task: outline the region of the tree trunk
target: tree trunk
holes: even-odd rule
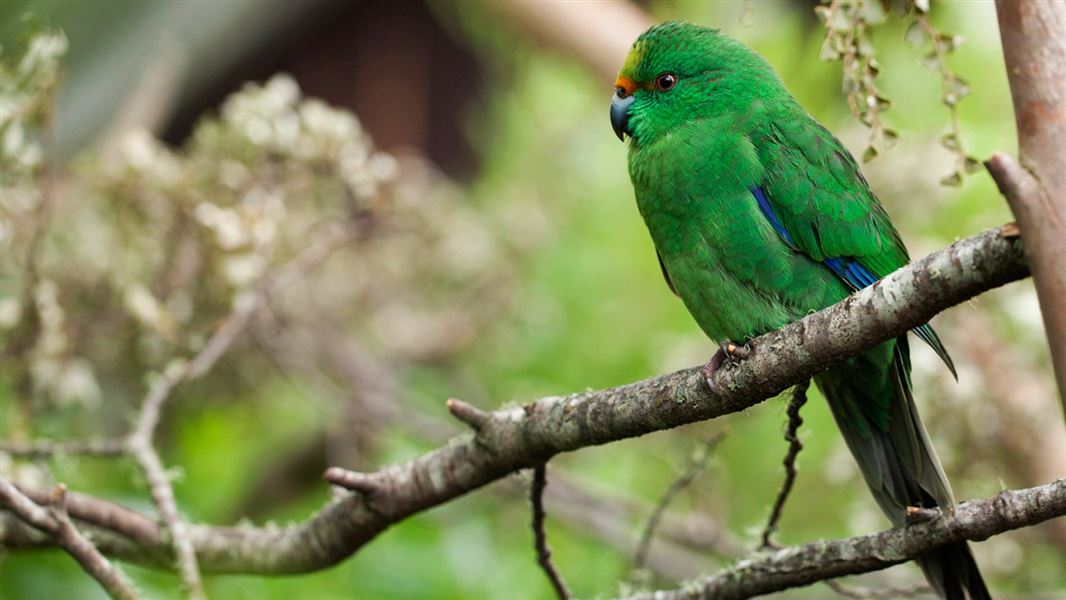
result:
[[[1006,196],[1020,228],[1042,312],[1060,397],[1066,411],[1066,3],[1061,0],[996,0],[997,15],[1017,125],[1020,163],[1025,169],[1010,169],[1008,165],[988,165]],[[1004,186],[1004,174],[1016,180],[1013,186]]]

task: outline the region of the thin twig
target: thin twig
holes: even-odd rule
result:
[[[810,379],[795,386],[787,408],[788,424],[786,432],[784,436],[789,445],[783,464],[785,468],[785,478],[773,506],[769,520],[762,534],[760,549],[768,549],[778,547],[772,540],[772,536],[777,529],[784,505],[791,491],[797,475],[796,462],[799,452],[803,449],[803,445],[798,436],[798,429],[804,423],[799,411],[807,400],[807,391],[810,384]]]
[[[124,506],[89,495],[68,491],[65,496],[67,513],[76,521],[92,526],[95,531],[105,531],[122,536],[137,544],[154,545],[160,538],[160,528],[156,519]],[[51,491],[31,488],[16,485],[17,489],[28,498],[40,505],[47,505],[51,500]]]
[[[920,584],[907,587],[888,587],[880,589],[865,588],[848,586],[835,579],[823,581],[826,585],[841,597],[857,600],[887,600],[897,598],[911,598],[931,594],[932,590],[928,585]]]
[[[136,460],[144,474],[151,494],[160,516],[169,534],[181,578],[189,599],[202,600],[206,597],[194,547],[188,535],[188,529],[178,510],[173,489],[165,468],[152,442],[163,406],[173,389],[189,375],[189,363],[182,363],[167,370],[151,387],[141,406],[136,425],[127,442],[127,450]]]
[[[204,600],[206,596],[194,547],[188,535],[188,529],[178,510],[172,486],[161,459],[153,444],[154,434],[160,420],[163,407],[175,388],[185,380],[201,377],[213,368],[248,324],[263,298],[278,281],[289,282],[304,265],[308,256],[313,256],[315,264],[330,253],[321,250],[322,244],[316,244],[294,259],[273,276],[264,276],[249,296],[237,299],[231,312],[191,360],[171,365],[152,386],[141,405],[135,427],[127,440],[127,450],[135,458],[145,475],[151,494],[170,537],[182,580],[190,600]],[[331,237],[328,244],[330,248],[337,248],[342,241]]]
[[[172,486],[161,459],[153,444],[154,434],[161,416],[162,408],[174,389],[185,380],[201,377],[213,368],[248,324],[252,315],[274,282],[281,280],[287,281],[294,276],[289,271],[301,266],[305,254],[301,254],[274,277],[265,276],[250,295],[236,301],[233,309],[200,350],[191,360],[177,364],[167,369],[159,380],[152,385],[140,409],[136,425],[127,442],[127,450],[134,456],[145,475],[152,495],[164,524],[169,531],[180,574],[188,595],[193,600],[202,600],[206,598],[194,547],[188,535],[188,529],[178,510]],[[312,247],[318,256],[318,245]]]
[[[176,556],[180,575],[188,597],[193,600],[204,600],[206,596],[194,547],[189,536],[188,527],[178,511],[173,489],[165,468],[158,454],[151,445],[130,447],[147,480],[152,497],[159,511],[159,515],[170,535],[172,547]]]
[[[659,499],[641,534],[634,557],[634,569],[641,569],[645,566],[653,537],[665,510],[676,495],[693,482],[704,469],[713,449],[725,436],[725,432],[717,432],[707,439],[694,454],[687,467],[683,472],[669,487]]]
[[[343,224],[327,224],[314,228],[315,242],[279,268],[263,276],[256,287],[247,295],[236,300],[233,310],[195,357],[190,362],[188,378],[194,379],[206,374],[225,353],[236,339],[245,329],[252,316],[267,297],[289,286],[319,266],[335,252],[350,242],[356,234],[354,225],[347,222]]]
[[[323,473],[323,478],[332,484],[343,487],[347,489],[360,492],[366,494],[370,494],[379,491],[380,487],[375,482],[373,478],[365,473],[344,469],[337,467],[330,467]]]
[[[573,476],[568,477],[558,469],[553,469],[551,485],[544,490],[544,501],[553,505],[552,517],[554,522],[565,523],[568,529],[598,539],[615,552],[631,554],[640,534],[632,529],[633,516],[646,515],[652,511],[652,505],[642,506],[642,502],[620,490],[593,490],[581,479]],[[711,518],[701,513],[684,517],[668,514],[664,518],[655,548],[649,554],[645,571],[671,581],[679,581],[698,576],[713,567],[712,557],[721,553],[705,544],[698,548],[692,548],[681,545],[669,536],[681,530],[687,535],[690,524],[697,536],[702,534]],[[529,481],[520,481],[516,476],[507,480],[508,486],[492,486],[508,498],[529,493]]]
[[[581,479],[564,471],[554,470],[552,487],[546,490],[546,495],[558,505],[553,514],[571,513],[588,514],[587,520],[601,520],[605,517],[624,523],[629,523],[639,518],[645,522],[656,508],[655,504],[647,502],[622,490],[594,491]],[[706,512],[674,513],[668,507],[663,513],[656,528],[655,539],[691,551],[702,557],[739,558],[747,553],[747,549],[740,539],[733,535],[727,526],[712,515]],[[625,544],[626,552],[631,552],[639,539],[630,534]],[[651,568],[651,559],[657,552],[649,552],[647,565]],[[683,579],[691,575],[677,578]]]
[[[532,527],[534,534],[534,543],[538,563],[548,578],[559,600],[566,600],[570,599],[570,594],[560,575],[551,560],[551,551],[547,543],[547,538],[545,528],[545,519],[546,515],[543,505],[543,493],[547,483],[546,478],[546,464],[541,464],[534,468],[532,485],[530,494],[532,506]]]
[[[463,401],[454,398],[447,400],[446,405],[452,415],[469,426],[476,431],[480,430],[488,421],[491,415]]]
[[[0,503],[16,514],[22,520],[38,529],[52,534],[58,526],[48,511],[23,494],[10,482],[6,479],[0,477]]]
[[[45,458],[55,456],[88,456],[109,457],[122,456],[126,451],[126,441],[121,439],[92,439],[80,441],[60,442],[44,439],[38,439],[30,442],[21,443],[15,442],[0,442],[0,451],[14,456],[26,458]]]
[[[111,598],[118,600],[137,600],[139,597],[132,584],[121,570],[102,555],[96,547],[75,527],[66,510],[66,487],[61,484],[52,492],[51,501],[47,509],[39,505],[21,492],[8,480],[0,478],[0,502],[22,520],[36,528],[49,534],[55,539],[56,543],[71,555],[91,577],[98,581]]]

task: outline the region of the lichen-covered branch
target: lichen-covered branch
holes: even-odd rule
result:
[[[173,390],[188,375],[188,363],[182,363],[179,368],[170,369],[152,385],[141,406],[136,427],[127,440],[127,450],[135,459],[143,472],[160,516],[169,534],[180,575],[188,596],[192,600],[204,600],[206,596],[195,551],[187,532],[187,525],[179,513],[172,485],[163,462],[153,446],[152,440],[164,404]]]
[[[137,600],[139,596],[131,583],[122,571],[105,558],[87,538],[76,528],[68,514],[66,503],[66,488],[62,485],[58,486],[48,499],[47,507],[26,496],[15,486],[6,479],[0,478],[0,503],[28,525],[51,536],[54,541],[74,558],[88,574],[100,583],[109,596],[117,600]]]
[[[994,155],[986,164],[1004,194],[1021,230],[1032,270],[1061,400],[1066,411],[1066,271],[1061,262],[1066,253],[1066,146],[1066,2],[1021,2],[1013,0],[997,0],[996,8],[1006,67],[1014,107],[1019,146],[1019,161],[1015,162],[1005,155]]]
[[[179,512],[171,483],[165,467],[155,449],[148,443],[131,445],[130,451],[135,457],[147,480],[151,495],[159,511],[159,515],[167,529],[183,585],[189,598],[193,600],[202,600],[206,598],[195,549],[188,535],[188,526],[181,516]]]
[[[752,341],[750,357],[719,369],[714,378],[721,395],[713,394],[697,367],[610,389],[545,398],[520,406],[488,413],[476,432],[456,436],[442,447],[414,459],[358,476],[361,491],[333,501],[304,523],[278,528],[189,526],[189,536],[203,570],[213,572],[278,574],[317,571],[347,558],[389,526],[413,514],[444,503],[516,471],[541,464],[555,454],[654,432],[741,411],[802,381],[840,359],[862,351],[931,319],[936,313],[994,287],[1025,277],[1027,271],[1020,242],[994,229],[963,240],[918,261],[833,306]],[[100,549],[125,560],[169,568],[164,538],[134,540],[106,527],[92,529]],[[47,543],[7,526],[0,528],[0,541],[9,546]]]
[[[784,549],[743,561],[720,573],[691,583],[683,589],[634,596],[630,600],[689,600],[709,598],[720,600],[739,599],[810,584],[821,580],[882,569],[911,559],[943,545],[964,540],[980,541],[1009,530],[1033,525],[1066,514],[1066,478],[1045,485],[1021,490],[1002,492],[992,498],[967,501],[957,505],[954,514],[940,515],[928,521],[869,535],[829,541],[820,541]]]
[[[65,442],[57,442],[45,439],[25,443],[17,442],[0,441],[0,451],[16,456],[26,458],[46,458],[68,456],[86,456],[109,457],[124,456],[127,451],[127,445],[125,439],[91,439]]]

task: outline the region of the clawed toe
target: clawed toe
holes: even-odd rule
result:
[[[732,364],[736,364],[741,360],[747,358],[751,353],[750,347],[746,345],[739,345],[731,341],[725,341],[720,343],[718,351],[714,354],[708,363],[703,367],[702,372],[708,386],[713,393],[720,396],[722,391],[715,380],[715,373],[727,359]]]
[[[740,345],[731,341],[725,341],[720,344],[720,350],[731,363],[735,364],[741,360],[747,358],[751,353],[751,348],[747,345]]]
[[[712,392],[718,394],[720,390],[714,380],[714,376],[720,366],[725,359],[726,353],[720,348],[702,369],[703,376]]]
[[[927,508],[915,506],[907,506],[905,512],[906,523],[910,525],[926,522],[934,519],[940,516],[940,511],[936,508]]]

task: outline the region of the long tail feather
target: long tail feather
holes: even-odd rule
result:
[[[907,506],[940,507],[949,511],[954,510],[954,500],[949,484],[916,409],[911,392],[909,355],[906,338],[902,337],[873,349],[817,377],[816,382],[828,401],[835,419],[876,501],[895,526],[904,526]],[[920,557],[916,561],[937,593],[947,600],[992,600],[967,544],[963,542],[945,546]]]

